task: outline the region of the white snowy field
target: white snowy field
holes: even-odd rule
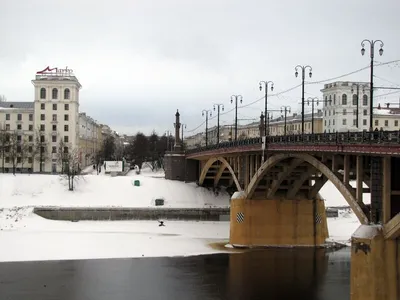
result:
[[[71,222],[47,220],[33,214],[33,206],[118,207],[154,207],[154,199],[164,198],[166,207],[229,207],[229,195],[222,191],[217,194],[210,190],[190,184],[174,181],[165,180],[162,173],[152,173],[145,169],[142,175],[136,175],[134,171],[124,177],[112,177],[102,174],[88,174],[79,179],[74,192],[67,191],[66,179],[54,175],[0,174],[0,261],[50,260],[166,256],[182,256],[215,253],[230,249],[218,250],[210,246],[210,243],[227,243],[229,238],[229,222],[188,222],[168,221],[165,227],[159,227],[157,221],[91,221]],[[359,223],[354,214],[350,211],[341,213],[340,218],[328,219],[330,240],[344,243],[348,243],[352,233],[358,228]],[[321,189],[321,195],[326,201],[326,206],[349,206],[332,184],[328,183]],[[133,180],[140,180],[140,187],[134,186]]]
[[[78,259],[121,258],[168,256],[186,256],[226,252],[233,251],[228,248],[221,250],[211,247],[210,243],[227,243],[229,238],[229,222],[199,222],[167,221],[165,227],[159,227],[157,221],[87,221],[73,222],[48,220],[33,214],[32,208],[8,208],[0,210],[0,262],[15,261],[59,260]],[[339,219],[328,219],[331,240],[348,244],[351,234],[358,228],[359,223],[353,214],[344,214]]]

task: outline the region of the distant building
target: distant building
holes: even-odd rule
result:
[[[323,115],[324,119],[323,124],[323,128],[324,132],[335,132],[358,131],[369,130],[370,126],[369,122],[370,118],[370,108],[371,102],[369,98],[370,93],[369,88],[369,83],[363,82],[345,82],[339,81],[334,83],[325,84],[322,90],[323,96]],[[373,110],[373,129],[394,130],[399,130],[399,124],[400,116],[399,109],[385,107],[385,108],[376,105]],[[358,117],[358,127],[357,124],[357,115]],[[358,96],[357,93],[357,85],[358,87]]]

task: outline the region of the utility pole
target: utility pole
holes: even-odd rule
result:
[[[205,135],[206,135],[205,139],[206,147],[208,146],[208,121],[209,115],[211,118],[212,114],[212,111],[210,110],[206,110],[205,108],[202,112],[202,116],[205,116],[206,118],[206,130]]]
[[[237,141],[237,125],[238,127],[237,120],[238,122],[237,118],[238,102],[239,100],[241,104],[242,102],[243,97],[240,95],[232,95],[231,98],[231,102],[232,104],[235,99],[235,141]]]
[[[217,106],[217,145],[219,144],[220,136],[220,110],[224,111],[224,105],[222,104],[214,104],[213,108],[215,112]]]

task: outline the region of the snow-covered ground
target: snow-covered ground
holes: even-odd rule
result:
[[[188,222],[168,221],[165,227],[159,227],[157,221],[91,221],[71,222],[47,220],[33,214],[33,206],[64,206],[153,207],[155,198],[163,198],[167,207],[213,207],[229,205],[229,196],[221,190],[217,195],[213,191],[190,184],[165,180],[162,173],[153,173],[145,170],[140,176],[132,172],[127,177],[112,177],[102,174],[89,174],[80,179],[74,192],[68,192],[66,180],[58,176],[48,175],[0,174],[0,261],[46,260],[162,256],[181,256],[213,253],[222,251],[210,246],[211,243],[226,243],[229,238],[229,222]],[[338,219],[328,219],[330,240],[348,243],[351,235],[360,225],[352,211],[342,211]],[[341,195],[332,184],[328,183],[321,189],[321,195],[326,201],[326,206],[344,206],[348,205]],[[140,188],[133,185],[133,180],[140,180]]]

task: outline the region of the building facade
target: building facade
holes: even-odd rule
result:
[[[14,102],[0,101],[0,167],[6,172],[15,167],[19,171],[54,173],[59,173],[63,169],[59,158],[61,153],[76,153],[80,160],[80,169],[90,164],[90,156],[100,145],[101,127],[93,123],[85,114],[79,115],[79,93],[81,85],[71,69],[48,68],[37,73],[32,83],[34,87],[34,100],[30,102]],[[16,138],[16,153],[13,153],[13,144],[9,136]],[[88,146],[81,149],[82,145]],[[79,126],[85,124],[85,127]]]

